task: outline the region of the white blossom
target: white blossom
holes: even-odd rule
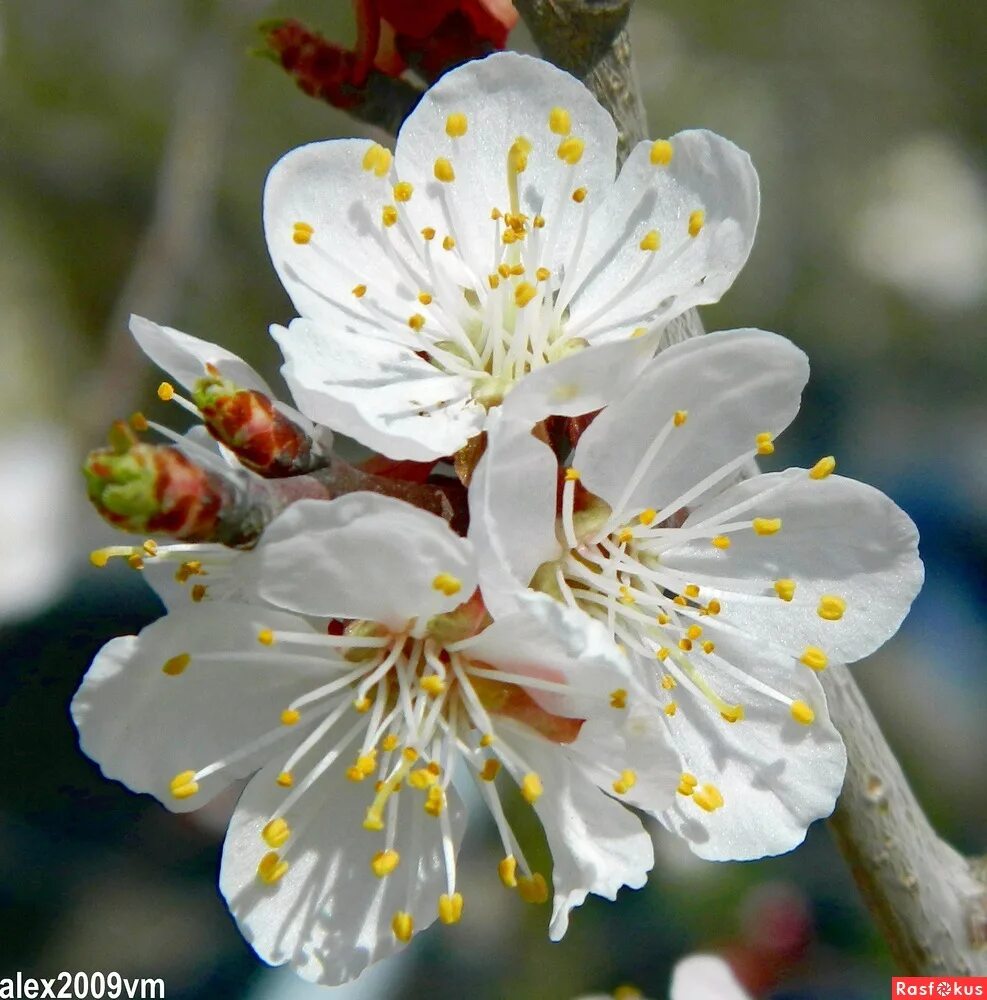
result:
[[[544,61],[504,52],[450,71],[426,93],[399,133],[394,154],[366,140],[334,140],[307,145],[288,154],[273,168],[267,183],[264,214],[270,256],[301,317],[272,331],[286,358],[284,373],[299,407],[310,416],[391,457],[426,460],[452,454],[485,428],[489,410],[512,392],[516,409],[536,421],[548,414],[585,414],[629,388],[657,345],[658,332],[694,306],[716,301],[733,281],[750,252],[759,209],[757,178],[747,154],[712,132],[692,131],[636,146],[615,179],[617,127],[580,82]]]
[[[846,768],[843,743],[828,718],[824,693],[816,675],[830,660],[852,662],[872,652],[896,631],[923,581],[915,527],[907,516],[878,490],[832,474],[836,462],[829,456],[810,469],[790,469],[737,482],[737,474],[754,456],[774,451],[774,439],[795,416],[809,371],[804,354],[783,338],[753,329],[708,335],[666,349],[641,374],[630,392],[601,411],[578,440],[557,506],[558,465],[551,449],[531,435],[528,421],[514,421],[509,400],[492,426],[487,451],[471,484],[471,537],[480,556],[481,583],[493,615],[505,613],[528,583],[597,618],[634,658],[640,678],[664,704],[664,723],[685,764],[674,807],[658,816],[703,858],[745,859],[787,851],[802,841],[808,823],[831,812]]]

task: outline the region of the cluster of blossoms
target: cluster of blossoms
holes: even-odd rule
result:
[[[758,475],[755,461],[794,418],[809,370],[803,353],[778,335],[745,329],[689,338],[687,311],[722,295],[748,258],[758,215],[758,180],[746,154],[715,134],[696,130],[637,146],[615,178],[616,132],[612,119],[574,78],[532,58],[502,53],[449,72],[424,97],[390,150],[363,139],[314,143],[286,155],[268,177],[263,216],[272,259],[300,317],[273,330],[297,410],[276,401],[258,374],[226,350],[136,317],[131,328],[145,352],[190,393],[186,399],[167,382],[159,389],[205,423],[166,446],[138,442],[144,418],[119,426],[86,465],[91,498],[116,525],[173,539],[99,550],[98,564],[117,554],[144,571],[168,612],[138,635],[114,639],[99,653],[72,706],[84,750],[111,776],[184,812],[251,774],[227,833],[219,884],[241,929],[261,957],[328,985],[348,980],[435,920],[457,923],[465,905],[456,870],[466,811],[457,789],[472,776],[504,846],[498,879],[530,903],[554,898],[549,934],[558,940],[584,897],[644,885],[654,852],[634,807],[682,837],[704,859],[747,859],[791,850],[833,806],[844,776],[845,748],[828,718],[818,671],[868,655],[896,631],[923,579],[913,523],[879,491],[836,475],[830,456],[810,468]],[[532,807],[541,822],[554,864],[550,881],[530,866],[516,831],[518,810]],[[380,453],[356,469],[334,455],[331,428]]]

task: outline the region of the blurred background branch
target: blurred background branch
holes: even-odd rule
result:
[[[866,903],[904,973],[917,974],[987,975],[987,886],[980,871],[935,834],[850,671],[836,664],[820,676],[828,697],[831,718],[845,739],[848,757],[846,781],[830,826]],[[517,0],[518,7],[543,55],[583,79],[619,124],[623,160],[634,143],[649,137],[625,24],[633,0]]]

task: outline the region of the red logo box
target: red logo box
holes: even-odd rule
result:
[[[897,998],[971,998],[987,998],[987,977],[970,977],[938,976],[936,977],[893,977],[891,984],[891,998]]]

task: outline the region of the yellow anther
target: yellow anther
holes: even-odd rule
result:
[[[89,558],[92,565],[98,568],[105,568],[112,554],[106,549],[98,549],[91,552]]]
[[[805,725],[809,725],[815,720],[815,714],[811,707],[803,701],[794,701],[790,707],[791,714],[793,719],[800,724]]]
[[[174,397],[175,393],[174,387],[170,382],[162,381],[157,388],[157,396],[163,401],[169,401]]]
[[[527,168],[528,156],[532,147],[531,142],[526,138],[520,135],[511,146],[508,152],[508,167],[510,173],[517,174],[521,173]],[[512,205],[515,211],[517,210],[516,206]]]
[[[289,708],[283,711],[280,716],[280,723],[286,726],[291,726],[297,724],[301,717],[299,710]]]
[[[772,454],[775,450],[773,442],[773,438],[771,434],[767,432],[762,432],[755,436],[755,442],[758,454],[764,456]]]
[[[565,470],[564,477],[567,482],[575,482],[580,480],[580,474],[578,470],[572,467],[567,467]]]
[[[678,794],[688,797],[692,795],[695,788],[695,784],[690,784],[680,779],[679,783],[676,790]]]
[[[652,508],[647,508],[639,514],[638,519],[641,524],[647,526],[653,523],[657,515],[658,511]]]
[[[410,763],[416,763],[420,755],[413,747],[406,747],[402,752],[402,756],[404,760]]]
[[[574,137],[570,137],[562,140],[557,149],[557,156],[566,163],[571,166],[578,164],[583,156],[585,145],[584,140]]]
[[[673,603],[679,606],[685,607],[688,606],[688,602],[686,598],[680,594],[673,598]]]
[[[491,289],[498,289],[500,282],[500,276],[495,273],[488,275],[488,282]]]
[[[687,638],[683,638],[678,641],[677,645],[680,649],[686,652],[691,651],[693,645],[691,640]]]
[[[724,805],[724,801],[722,796],[717,787],[711,784],[704,784],[693,792],[692,797],[694,802],[702,809],[708,812],[712,812]]]
[[[636,987],[626,984],[617,987],[613,992],[611,1000],[643,1000],[643,994]]]
[[[437,776],[441,775],[442,771],[442,767],[437,761],[433,760],[427,764],[427,770],[431,773]]]
[[[615,709],[625,709],[627,705],[627,701],[628,693],[626,689],[622,688],[618,688],[610,693],[610,706]]]
[[[287,842],[291,834],[290,828],[286,821],[281,817],[273,819],[264,826],[261,835],[264,841],[272,848],[280,848]]]
[[[183,652],[167,660],[162,667],[162,672],[169,676],[177,676],[183,673],[191,661],[191,657],[189,653]]]
[[[775,534],[781,529],[782,523],[781,518],[754,518],[752,522],[752,527],[755,533],[761,536],[769,536]]]
[[[357,758],[355,766],[366,776],[372,775],[376,769],[377,763],[375,750],[371,750],[369,753],[361,755]]]
[[[498,266],[498,272],[499,276],[505,279],[509,278],[511,274],[511,270],[510,265],[503,263]]]
[[[650,154],[650,161],[653,166],[666,166],[671,162],[674,152],[672,145],[668,140],[658,140],[652,143]]]
[[[613,790],[618,794],[626,794],[636,784],[637,778],[636,774],[632,769],[622,770],[620,778],[614,781],[612,785]]]
[[[520,276],[525,273],[525,269],[522,264],[518,263],[510,267],[510,274],[513,276]]]
[[[701,588],[695,584],[687,584],[683,592],[687,596],[693,598],[698,597]]]
[[[690,237],[696,237],[702,231],[705,221],[705,213],[701,208],[690,213],[688,225],[688,230]]]
[[[203,575],[202,565],[200,561],[196,560],[190,560],[182,563],[175,574],[175,580],[181,583],[186,583],[191,576],[198,575]]]
[[[127,419],[133,431],[142,432],[149,430],[149,425],[146,417],[141,411],[136,411]]]
[[[502,234],[502,242],[506,245],[511,245],[518,241],[518,234],[509,228]]]
[[[669,691],[674,689],[677,685],[677,683],[671,675],[666,674],[661,677],[660,683],[663,689]]]
[[[435,160],[434,167],[434,175],[437,180],[444,183],[449,183],[455,180],[455,174],[453,166],[449,159],[440,157]]]
[[[651,230],[642,238],[639,244],[639,248],[643,251],[650,252],[656,252],[660,247],[660,236],[657,230]]]
[[[365,171],[373,171],[377,177],[382,177],[386,175],[390,168],[392,156],[391,152],[378,144],[373,144],[366,152],[362,161],[362,166]]]
[[[436,230],[432,227],[426,227],[421,230],[422,237],[427,241],[430,241],[434,239],[436,234]]]
[[[788,602],[792,601],[796,590],[796,583],[793,579],[784,578],[774,581],[773,587],[778,597],[784,601]]]
[[[695,776],[688,772],[683,772],[680,776],[680,783],[691,788],[695,788],[698,784],[698,780]]]
[[[408,943],[413,935],[414,929],[413,919],[410,913],[403,911],[398,911],[393,916],[391,925],[394,936],[403,943]]]
[[[444,790],[438,785],[434,785],[428,789],[426,801],[424,804],[424,811],[434,817],[438,817],[443,811],[445,807],[446,801]]]
[[[269,628],[263,628],[258,632],[257,639],[260,644],[267,646],[272,646],[275,640],[274,632]]]
[[[416,313],[409,317],[407,323],[410,328],[415,331],[418,332],[424,327],[426,320],[423,315]]]
[[[158,544],[152,539],[146,539],[143,543],[141,547],[145,555],[152,557],[156,556],[158,551]]]
[[[571,119],[568,110],[561,107],[553,107],[550,112],[548,121],[550,130],[557,135],[562,136],[568,136],[571,130]]]
[[[713,653],[715,649],[715,643],[709,640],[707,640],[702,643],[702,648],[704,653],[709,654]]]
[[[537,872],[528,877],[521,877],[517,879],[517,889],[522,899],[526,902],[536,904],[546,903],[548,899],[548,889],[544,876]]]
[[[816,480],[820,480],[829,476],[834,470],[836,466],[836,459],[832,456],[827,456],[819,460],[809,471],[809,478]]]
[[[720,712],[721,716],[727,723],[735,723],[744,719],[745,713],[742,705],[737,704],[732,706],[728,706]]]
[[[293,226],[292,238],[295,243],[300,245],[304,245],[309,243],[314,232],[314,228],[310,224],[303,222],[296,222]]]
[[[379,811],[375,811],[373,807],[369,807],[362,824],[363,828],[369,831],[378,832],[384,830],[384,824],[382,816]]]
[[[361,713],[367,712],[371,707],[373,703],[373,699],[365,696],[354,700],[352,704],[355,710]]]
[[[439,899],[438,904],[438,915],[441,922],[448,925],[457,923],[461,918],[463,907],[463,897],[458,891],[451,895],[447,894],[442,894]]]
[[[666,715],[670,717],[674,716],[677,711],[677,704],[675,701],[671,701],[665,706],[663,710]]]
[[[468,129],[468,120],[466,114],[457,112],[449,115],[446,120],[445,129],[447,135],[452,138],[459,138],[465,135]]]
[[[674,412],[673,420],[674,426],[679,427],[685,424],[688,417],[688,411],[684,410],[678,410]]]
[[[502,218],[503,214],[499,208],[495,207],[491,209],[490,217],[492,221],[496,221]]]
[[[536,271],[535,277],[539,281],[547,281],[551,276],[551,271],[545,267],[539,267]]]
[[[617,534],[617,539],[618,543],[628,543],[633,540],[634,537],[633,530],[629,528],[622,528]]]
[[[443,572],[436,575],[432,582],[433,589],[441,592],[448,596],[452,596],[458,593],[462,588],[462,583],[460,579],[451,574]]]
[[[528,282],[521,282],[516,287],[514,293],[515,304],[520,308],[524,307],[534,299],[538,294],[535,286]]]
[[[479,746],[482,748],[487,748],[491,746],[495,740],[495,737],[493,733],[487,733],[482,736],[479,742]]]
[[[445,681],[438,675],[433,674],[422,678],[420,682],[420,686],[429,696],[436,697],[444,692],[446,688]]]
[[[276,783],[281,787],[286,788],[291,788],[294,783],[293,775],[289,771],[284,771],[279,773],[276,779]]]
[[[442,242],[442,248],[446,251],[450,251],[454,249],[456,245],[455,239],[451,236],[447,235]]]
[[[656,658],[661,661],[667,660],[671,654],[671,650],[667,647],[659,647],[656,652]]]
[[[494,781],[500,770],[501,765],[499,760],[492,758],[488,758],[485,762],[483,767],[479,773],[482,780],[489,782]]]
[[[285,875],[289,868],[288,863],[280,858],[276,851],[271,851],[264,855],[257,867],[257,874],[261,881],[269,885],[275,884]]]
[[[539,229],[545,227],[545,220],[543,216],[537,213],[532,220],[532,224],[533,228]]]
[[[711,538],[711,543],[713,546],[722,550],[728,549],[732,543],[730,537],[723,535],[719,535]]]
[[[347,780],[357,783],[364,781],[366,776],[356,765],[354,765],[347,768],[346,773]]]
[[[694,624],[687,629],[686,635],[689,639],[694,640],[698,639],[702,634],[702,628],[698,625]]]
[[[144,567],[144,562],[143,557],[135,552],[129,555],[126,561],[131,568],[137,570],[142,570]]]
[[[719,601],[715,599],[710,601],[705,609],[709,615],[716,615],[720,613],[721,609],[721,605]]]
[[[800,658],[800,662],[813,670],[818,671],[825,669],[828,664],[828,657],[826,653],[817,647],[807,647]]]
[[[395,734],[392,733],[385,736],[381,743],[381,748],[386,752],[393,751],[397,746],[399,741]]]
[[[670,620],[669,616],[664,612],[658,612],[660,613],[656,616],[656,620],[658,624],[663,626],[668,624]]]
[[[499,862],[498,867],[498,873],[503,885],[508,888],[514,888],[518,885],[516,874],[517,862],[514,856],[508,855]]]
[[[397,222],[398,214],[396,207],[392,205],[383,206],[382,213],[382,222],[385,227],[393,226]]]
[[[372,871],[378,878],[382,878],[394,872],[398,866],[400,861],[400,854],[395,850],[389,849],[376,853],[371,860],[370,865]]]
[[[407,780],[409,785],[417,790],[423,791],[435,784],[437,777],[430,771],[426,768],[420,768],[411,772],[408,776]]]
[[[358,284],[351,290],[353,295],[357,298],[362,298],[366,294],[367,290],[367,286],[364,284]]]
[[[410,182],[402,181],[394,185],[393,192],[394,199],[398,202],[404,203],[409,201],[413,194],[413,186]]]
[[[584,187],[579,187],[572,192],[571,198],[575,203],[580,204],[584,202],[587,196],[587,189]]]
[[[190,595],[192,601],[198,603],[202,601],[205,597],[207,592],[207,586],[202,584],[196,584],[191,588]]]
[[[845,600],[840,597],[833,595],[823,595],[820,600],[817,610],[819,617],[825,620],[832,621],[837,621],[842,618],[846,610],[847,605]]]
[[[521,795],[529,804],[533,804],[540,798],[543,793],[543,786],[540,778],[538,774],[534,772],[529,772],[523,777],[520,787]]]
[[[198,792],[199,786],[195,779],[195,772],[191,770],[187,770],[175,775],[170,784],[170,791],[173,797],[177,799],[185,799],[193,796]]]

